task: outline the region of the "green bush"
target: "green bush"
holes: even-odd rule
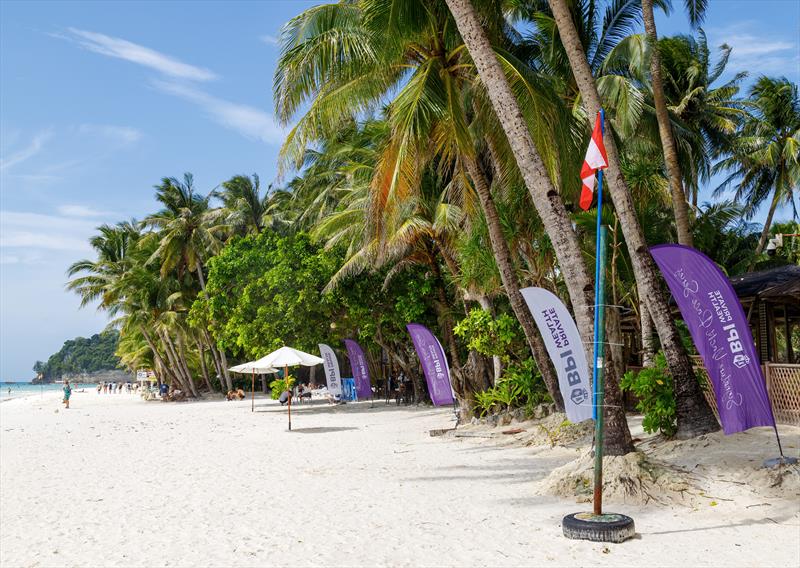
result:
[[[676,408],[673,379],[668,370],[665,355],[661,352],[655,356],[655,363],[653,367],[643,369],[637,373],[631,371],[625,372],[620,385],[622,390],[632,392],[639,400],[636,409],[643,413],[643,427],[646,432],[651,433],[658,431],[667,437],[672,437],[677,429]]]
[[[510,364],[504,371],[503,377],[495,386],[475,395],[475,408],[481,417],[492,412],[499,412],[516,408],[525,407],[528,414],[532,414],[533,407],[549,400],[544,384],[533,359],[529,358],[520,363]]]
[[[269,385],[271,389],[271,398],[274,400],[278,400],[280,396],[284,391],[289,390],[293,387],[295,383],[295,379],[293,376],[289,375],[286,379],[282,378],[277,379],[273,381]]]

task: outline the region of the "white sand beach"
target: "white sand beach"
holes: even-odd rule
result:
[[[589,508],[587,504],[539,494],[536,489],[552,470],[576,459],[585,449],[544,445],[499,434],[502,428],[466,427],[469,437],[430,437],[428,430],[452,426],[451,410],[360,404],[332,407],[321,404],[294,407],[293,432],[287,432],[285,411],[272,402],[257,398],[256,413],[250,413],[250,401],[177,403],[144,402],[134,395],[98,395],[93,392],[75,392],[70,410],[62,409],[57,393],[14,400],[0,404],[0,564],[5,567],[64,566],[771,566],[800,565],[800,501],[794,481],[768,490],[747,483],[761,459],[777,454],[769,430],[752,431],[726,439],[716,435],[691,445],[700,457],[693,473],[711,489],[678,505],[614,503],[607,508],[634,516],[638,538],[618,545],[565,540],[559,523],[564,514]],[[781,428],[788,453],[798,455],[800,428]],[[679,447],[670,447],[675,463],[692,470]]]

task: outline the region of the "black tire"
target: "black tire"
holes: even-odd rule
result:
[[[565,516],[562,521],[562,528],[564,536],[570,539],[617,543],[621,543],[635,535],[635,527],[633,519],[625,515],[611,513],[607,513],[597,517],[591,513],[576,513]]]

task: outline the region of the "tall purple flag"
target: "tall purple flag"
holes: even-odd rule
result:
[[[440,342],[425,326],[411,322],[407,327],[420,360],[427,383],[432,402],[437,406],[453,404],[454,398],[450,380],[449,366]]]
[[[711,259],[693,248],[670,244],[657,246],[650,249],[671,291],[711,379],[724,432],[730,434],[759,426],[776,426],[767,393],[765,381],[748,322],[741,305],[728,279]]]
[[[358,398],[364,400],[372,397],[372,392],[368,366],[364,351],[356,341],[349,339],[345,339],[344,342],[346,346],[353,373],[356,386],[356,391]]]

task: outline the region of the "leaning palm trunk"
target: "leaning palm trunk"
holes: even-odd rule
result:
[[[692,246],[693,242],[690,227],[687,198],[682,186],[682,177],[678,157],[676,144],[674,138],[664,93],[657,34],[653,11],[653,0],[641,0],[642,10],[646,35],[651,47],[651,59],[650,63],[651,79],[655,109],[672,200],[679,244]]]
[[[469,174],[472,179],[486,220],[492,248],[504,288],[509,299],[512,309],[521,325],[537,366],[541,373],[548,392],[559,410],[564,410],[564,404],[559,388],[557,376],[550,362],[546,347],[529,310],[520,292],[519,282],[511,260],[511,253],[502,231],[499,216],[490,192],[487,181],[477,161],[468,158],[466,164]]]
[[[535,147],[527,125],[501,66],[469,0],[446,0],[491,101],[500,123],[503,128],[520,171],[555,251],[573,306],[579,331],[582,337],[593,337],[592,307],[594,299],[592,281],[582,256],[580,245],[561,197],[553,185],[541,157]],[[586,352],[587,360],[590,360],[590,354]]]
[[[184,343],[180,330],[177,334],[178,351],[180,362],[187,378],[191,393],[196,398],[200,396],[196,388],[191,371],[189,368],[186,356]]]
[[[192,391],[189,385],[188,377],[184,368],[181,362],[174,344],[168,333],[164,330],[161,330],[161,337],[165,347],[165,351],[167,354],[176,375],[179,379],[179,383],[183,391],[192,394]]]
[[[232,383],[226,357],[224,352],[224,348],[220,348],[214,343],[209,341],[209,347],[212,352],[219,360],[218,370],[220,373],[219,377],[224,377],[226,386],[228,391],[232,390]],[[207,300],[208,296],[206,291],[206,287],[202,264],[198,259],[196,270],[203,295]]]
[[[140,329],[145,340],[152,352],[156,363],[164,372],[171,383],[173,380],[177,380],[174,374],[165,363],[152,338],[143,325]],[[159,378],[159,382],[163,382],[160,377]]]
[[[224,381],[221,362],[218,355],[218,351],[214,348],[214,343],[207,329],[203,328],[202,332],[208,346],[217,375],[219,379],[221,388],[227,392],[232,389],[232,385],[227,385]]]
[[[206,351],[202,341],[196,338],[196,344],[198,349],[199,355],[199,362],[203,379],[207,389],[211,392],[215,392],[215,390],[211,384],[206,363],[205,356]]]
[[[705,400],[672,316],[668,302],[660,283],[658,270],[651,256],[637,217],[629,189],[621,171],[619,155],[613,135],[609,131],[603,136],[609,161],[608,188],[621,225],[631,258],[633,270],[639,293],[645,298],[674,379],[679,437],[686,438],[719,430],[719,425]],[[581,43],[565,0],[549,0],[556,23],[588,115],[592,117],[601,109],[601,101]]]

